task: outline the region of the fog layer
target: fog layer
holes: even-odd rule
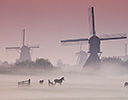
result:
[[[0,100],[128,100],[128,89],[124,86],[124,82],[128,80],[128,75],[126,69],[125,69],[120,66],[117,67],[113,65],[105,65],[93,70],[82,70],[81,67],[75,66],[62,67],[61,70],[51,71],[42,71],[41,69],[37,69],[32,71],[28,70],[25,72],[29,71],[29,74],[23,74],[23,72],[21,71],[26,71],[21,69],[20,68],[19,74],[0,74]],[[62,78],[60,77],[65,77],[65,81],[63,81],[62,85],[57,84],[54,86],[48,86],[48,80],[49,78],[52,82],[55,78]],[[29,78],[32,80],[30,86],[24,86],[18,87],[18,86],[17,82],[29,79]],[[45,80],[43,84],[39,84],[39,80],[43,80],[41,79]],[[22,72],[22,73],[21,75],[20,72]]]

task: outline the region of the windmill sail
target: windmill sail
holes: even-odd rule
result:
[[[88,12],[89,18],[88,16],[89,26],[89,30],[91,35],[95,35],[96,34],[95,30],[95,26],[94,13],[94,8],[92,7],[90,8],[88,8]]]
[[[94,9],[95,8],[91,7],[92,19],[92,23],[93,35],[95,35],[96,34],[95,30],[95,26],[94,13]]]
[[[111,40],[122,39],[126,39],[127,38],[127,34],[125,33],[117,33],[115,34],[110,34],[104,35],[100,35],[100,40]]]
[[[25,29],[23,29],[23,47],[25,44]]]
[[[91,8],[89,6],[88,11],[88,19],[89,27],[89,31],[90,35],[93,35],[92,26],[92,17]]]
[[[20,49],[20,47],[6,47],[6,49]]]
[[[113,40],[122,39],[126,39],[128,37],[124,36],[120,36],[122,37],[116,37],[104,38],[100,38],[100,40]]]
[[[68,45],[73,44],[79,44],[83,43],[83,44],[87,41],[89,40],[86,38],[81,38],[79,39],[71,39],[65,40],[61,40],[62,45],[67,45],[70,44]]]
[[[125,42],[125,56],[127,56],[127,44]]]
[[[30,50],[32,48],[39,48],[39,46],[29,46]]]
[[[78,56],[77,60],[76,65],[81,66],[83,66],[87,58],[87,53],[86,52],[82,50],[82,43],[80,44],[80,48],[79,52],[76,53],[77,57]]]
[[[82,44],[86,44],[88,40],[87,38],[82,38],[80,39],[73,39],[65,40],[61,40],[61,44],[64,46],[76,45],[80,45],[82,42]]]
[[[79,42],[84,41],[88,41],[88,39],[86,38],[82,38],[80,39],[73,39],[65,40],[61,40],[61,43],[68,42],[78,42],[81,41]]]

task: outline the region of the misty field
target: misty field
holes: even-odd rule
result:
[[[123,75],[119,75],[115,74],[113,76],[111,72],[111,74],[95,73],[88,73],[84,71],[79,70],[75,70],[69,71],[71,70],[67,71],[62,71],[42,73],[35,75],[11,75],[1,74],[0,77],[0,100],[128,100],[128,88],[124,88],[123,84],[124,84],[125,81],[128,81],[128,76],[127,74]],[[55,78],[61,78],[63,75],[65,78],[65,80],[62,85],[56,84],[58,85],[52,86],[48,86],[48,80],[49,78],[52,82]],[[29,77],[32,81],[30,86],[28,86],[18,87],[18,86],[17,82],[20,81],[29,79]],[[39,80],[42,79],[44,80],[44,84],[39,84]]]

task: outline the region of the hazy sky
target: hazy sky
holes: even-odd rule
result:
[[[75,53],[79,51],[79,45],[62,46],[60,42],[61,39],[84,38],[90,38],[89,32],[88,11],[88,7],[95,6],[95,15],[96,31],[97,35],[109,34],[124,33],[128,33],[128,0],[0,0],[0,56],[0,60],[3,61],[13,62],[20,57],[16,50],[5,50],[5,47],[12,46],[22,46],[22,30],[26,28],[26,39],[25,43],[29,45],[38,45],[41,47],[38,49],[33,49],[32,56],[33,61],[37,58],[46,58],[50,60],[55,65],[58,59],[62,59],[64,63],[75,64],[77,57]],[[117,40],[115,41],[105,41],[101,43],[102,56],[120,56],[124,55],[124,43],[128,42],[127,40]],[[83,50],[88,51],[88,44],[83,45]]]

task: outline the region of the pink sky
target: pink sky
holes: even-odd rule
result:
[[[12,46],[21,46],[22,42],[22,29],[26,28],[26,42],[30,45],[40,45],[40,49],[34,49],[32,53],[32,59],[34,60],[37,58],[48,58],[54,65],[59,60],[57,59],[62,59],[64,63],[75,64],[76,62],[77,56],[74,54],[79,51],[79,45],[67,46],[61,46],[60,40],[62,39],[77,38],[81,38],[85,37],[86,38],[90,37],[89,33],[88,14],[88,7],[94,6],[95,8],[95,17],[96,29],[97,35],[109,34],[122,33],[128,33],[128,19],[127,21],[128,15],[128,1],[126,0],[0,0],[0,41],[1,39],[0,46],[0,60],[3,61],[13,62],[16,60],[15,59],[19,58],[19,54],[14,50],[9,51],[5,50],[5,47]],[[124,55],[124,43],[128,42],[127,40],[121,40],[117,41],[110,41],[102,42],[101,46],[102,56],[120,56]],[[88,44],[87,44],[83,46],[83,50],[88,51]]]

